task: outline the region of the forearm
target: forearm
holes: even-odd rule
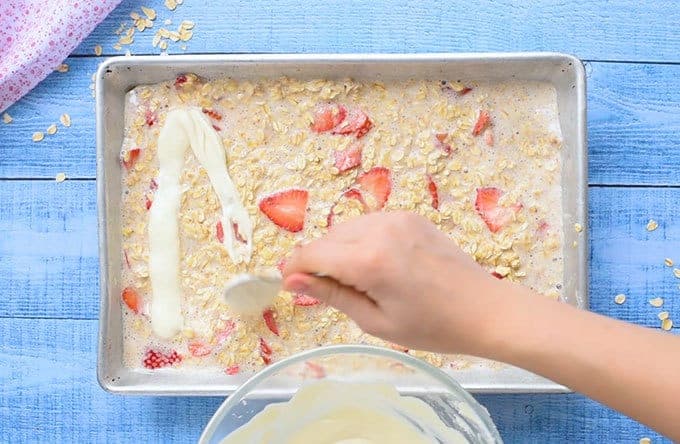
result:
[[[496,333],[491,335],[484,352],[488,357],[522,367],[556,381],[603,403],[643,423],[676,440],[680,440],[680,425],[677,414],[680,409],[680,380],[677,376],[677,370],[680,366],[680,338],[605,317],[546,299],[518,286],[504,288],[512,294],[505,294],[502,313],[496,323]]]

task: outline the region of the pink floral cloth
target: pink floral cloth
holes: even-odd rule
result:
[[[120,0],[0,0],[0,113],[29,91],[57,67],[95,27],[109,13],[116,7]]]

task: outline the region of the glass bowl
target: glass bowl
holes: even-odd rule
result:
[[[339,345],[319,348],[297,354],[268,366],[252,377],[227,398],[209,421],[199,440],[199,444],[218,444],[227,436],[260,412],[269,404],[288,401],[303,386],[321,380],[337,381],[351,383],[386,383],[395,387],[402,396],[414,396],[429,404],[447,426],[458,431],[471,443],[503,443],[487,411],[453,379],[441,370],[405,353],[385,348],[363,345]],[[414,418],[408,418],[413,423],[418,423]]]

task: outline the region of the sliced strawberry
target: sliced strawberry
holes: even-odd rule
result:
[[[260,350],[262,354],[270,355],[274,352],[273,351],[271,347],[266,341],[263,337],[259,339],[259,344]]]
[[[542,236],[545,235],[548,231],[550,227],[548,222],[546,220],[542,219],[538,222],[537,233]]]
[[[362,137],[369,132],[372,127],[373,127],[373,123],[370,119],[370,118],[366,117],[366,119],[363,124],[356,132],[356,138],[358,139]]]
[[[202,108],[202,112],[207,115],[211,118],[215,120],[221,121],[223,117],[220,113],[212,109],[207,108],[203,107],[205,108]]]
[[[448,133],[436,133],[435,136],[435,145],[438,149],[442,150],[448,157],[453,151],[451,145],[445,142],[446,138],[448,137]]]
[[[218,132],[223,131],[221,130],[223,129],[218,126],[214,124],[212,126],[214,130]]]
[[[489,112],[485,110],[481,110],[478,118],[473,129],[472,134],[473,136],[477,136],[481,134],[491,123],[491,118]]]
[[[188,348],[192,356],[197,357],[201,357],[209,355],[212,351],[212,348],[206,344],[202,341],[198,340],[195,340],[188,343]]]
[[[167,354],[153,349],[148,349],[145,354],[142,361],[144,366],[149,369],[156,369],[164,367],[173,365],[182,361],[183,357],[173,350],[173,351]]]
[[[329,230],[332,226],[334,221],[335,213],[334,214],[335,203],[331,208],[326,218],[326,226]]]
[[[234,375],[238,374],[240,370],[240,366],[237,364],[230,366],[225,369],[225,373],[228,375]]]
[[[498,202],[503,193],[500,189],[492,187],[477,188],[477,195],[475,203],[476,210],[488,227],[491,232],[495,233],[502,229],[506,224],[512,220],[514,214],[522,208],[522,204],[516,204],[508,208],[498,206]]]
[[[431,204],[434,209],[439,209],[439,200],[438,189],[436,184],[430,175],[428,175],[427,178],[428,184],[427,182],[428,191],[431,197]]]
[[[367,114],[361,110],[355,108],[350,111],[345,119],[330,132],[333,134],[343,134],[341,135],[355,134],[357,138],[361,138],[372,128],[373,124]]]
[[[189,80],[185,74],[181,74],[177,76],[174,82],[174,86],[177,88],[181,87],[184,84]]]
[[[334,151],[334,164],[340,173],[353,169],[361,164],[363,144],[359,142],[355,142],[346,149],[342,151]]]
[[[122,292],[122,298],[123,302],[127,305],[127,307],[135,313],[139,313],[140,305],[140,298],[137,291],[131,287],[126,287]]]
[[[150,210],[151,207],[153,202],[148,196],[145,196],[145,206],[147,210]]]
[[[221,221],[218,221],[216,224],[216,236],[219,242],[222,243],[224,242],[224,231],[223,226]]]
[[[247,240],[243,237],[239,231],[238,223],[232,221],[232,229],[235,239],[239,242],[246,244]]]
[[[320,302],[319,300],[310,296],[302,294],[296,294],[293,300],[293,304],[299,306],[313,306],[319,304]]]
[[[492,274],[491,275],[496,278],[501,280],[505,278],[500,274],[494,271],[490,273]]]
[[[266,365],[270,364],[272,360],[271,356],[273,352],[273,350],[270,345],[266,342],[264,338],[260,338],[259,341],[260,355],[263,361]]]
[[[218,345],[222,345],[228,338],[233,332],[236,328],[236,324],[233,320],[229,319],[226,323],[225,327],[217,332],[215,336]]]
[[[153,126],[157,119],[157,117],[156,113],[152,112],[151,110],[147,109],[145,112],[145,120],[146,123],[149,127]]]
[[[142,153],[140,148],[133,148],[128,151],[123,155],[122,159],[122,163],[124,167],[128,170],[132,168]]]
[[[149,186],[150,190],[154,191],[158,188],[158,184],[156,180],[153,177],[150,181],[150,185]]]
[[[472,88],[470,87],[464,87],[459,91],[457,91],[457,93],[459,96],[463,96],[467,94],[472,91]]]
[[[324,378],[326,375],[325,369],[321,365],[308,361],[304,363],[306,364],[305,365],[310,372],[312,377],[317,379]]]
[[[373,198],[373,202],[366,202],[367,207],[371,210],[379,210],[383,208],[389,197],[392,189],[391,174],[389,169],[382,167],[375,167],[367,172],[362,174],[358,177],[357,182],[362,190]]]
[[[262,315],[266,325],[271,332],[278,336],[279,332],[275,317],[275,313],[273,309],[265,309]]]
[[[343,105],[331,103],[323,103],[316,106],[314,113],[314,121],[311,126],[312,131],[319,132],[319,133],[329,131],[342,123],[347,115],[347,110]]]
[[[280,227],[291,232],[297,232],[302,230],[304,226],[304,222],[308,199],[308,191],[300,189],[290,189],[275,193],[262,199],[259,203],[260,210],[274,223]]]
[[[487,146],[492,147],[494,146],[495,142],[495,140],[494,135],[492,131],[489,131],[485,132],[485,142]]]

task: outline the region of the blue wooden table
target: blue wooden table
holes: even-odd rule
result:
[[[97,384],[95,374],[98,297],[98,260],[96,228],[94,102],[88,85],[102,57],[122,53],[113,48],[119,37],[114,32],[141,5],[154,7],[158,14],[154,29],[136,34],[134,43],[126,47],[134,54],[158,54],[151,42],[155,28],[176,28],[183,18],[195,21],[194,37],[183,48],[171,43],[169,53],[301,52],[305,53],[388,52],[533,51],[542,50],[572,53],[585,60],[588,74],[591,310],[658,329],[658,311],[647,302],[652,297],[664,297],[666,309],[680,326],[680,281],[664,263],[666,256],[680,262],[680,4],[675,0],[550,1],[501,0],[496,2],[438,1],[337,1],[299,2],[295,0],[231,1],[188,0],[171,13],[160,0],[125,0],[68,59],[69,72],[52,74],[27,96],[8,110],[15,122],[0,125],[0,442],[193,442],[221,400],[217,398],[158,398],[122,397],[106,394]],[[506,442],[636,442],[645,435],[658,442],[663,439],[637,423],[577,394],[569,395],[484,395],[477,398],[488,407]],[[31,142],[31,134],[57,122],[62,113],[70,114],[73,124],[38,143]],[[660,228],[650,233],[644,228],[649,219],[657,220]],[[625,303],[617,306],[613,299],[618,292],[628,295]],[[69,180],[58,184],[53,178],[63,171]],[[96,58],[93,47],[101,44],[105,55]],[[652,367],[664,363],[660,355],[658,362],[639,364]]]

